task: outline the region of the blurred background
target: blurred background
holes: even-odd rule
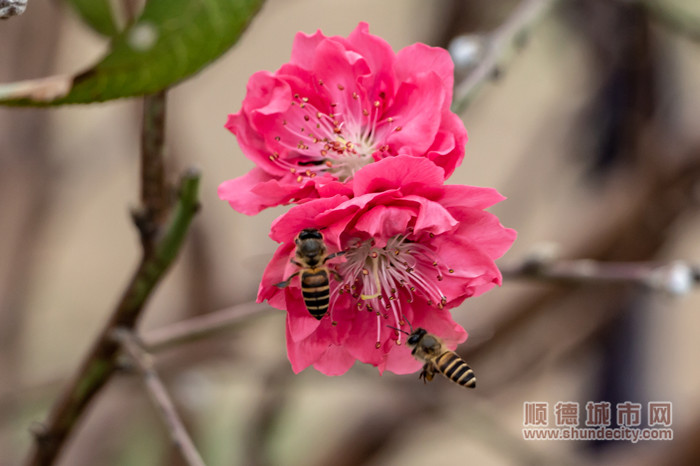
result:
[[[479,465],[700,464],[699,292],[673,296],[620,284],[557,284],[506,278],[502,287],[468,301],[453,314],[471,335],[458,351],[477,372],[479,388],[468,392],[441,378],[425,386],[414,375],[398,376],[358,364],[342,377],[327,377],[310,369],[294,376],[286,358],[283,311],[262,312],[217,335],[158,353],[157,365],[198,448],[208,465],[373,465],[474,464]],[[517,267],[532,251],[555,247],[560,258],[660,262],[699,260],[700,132],[700,6],[692,0],[663,2],[688,13],[680,27],[631,1],[562,0],[530,31],[524,48],[494,80],[483,87],[462,116],[469,133],[466,158],[449,182],[494,187],[509,198],[491,210],[520,234],[513,248],[498,262],[506,269]],[[30,428],[42,420],[106,321],[140,258],[140,242],[128,211],[139,203],[139,145],[141,98],[48,109],[0,108],[0,465],[20,464],[31,444]],[[276,245],[267,235],[271,221],[286,210],[278,207],[251,218],[235,212],[215,194],[218,184],[253,168],[224,126],[228,114],[238,111],[249,75],[261,69],[274,70],[288,60],[295,32],[322,29],[326,35],[347,35],[361,20],[398,50],[417,41],[445,47],[458,35],[487,33],[500,25],[519,2],[478,0],[355,0],[268,0],[238,44],[210,67],[168,92],[167,163],[171,180],[192,164],[202,170],[201,207],[177,262],[149,303],[140,328],[145,332],[182,319],[253,301],[262,272]],[[117,373],[93,403],[58,461],[59,465],[182,465],[137,377]],[[64,3],[31,0],[24,15],[0,22],[0,83],[70,72],[89,66],[106,51],[107,42],[87,29]],[[582,412],[587,401],[640,402],[657,401],[672,401],[674,441],[620,442],[526,441],[522,439],[523,402],[549,402],[550,416],[556,402],[578,402]]]

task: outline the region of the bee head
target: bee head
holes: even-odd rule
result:
[[[319,229],[313,228],[308,228],[300,231],[300,233],[298,234],[295,242],[298,244],[302,241],[310,239],[323,240],[323,236]]]
[[[419,342],[427,333],[426,329],[421,328],[417,328],[416,330],[411,333],[407,341],[407,344],[411,346],[416,346]]]
[[[318,229],[303,229],[297,236],[295,240],[297,247],[297,255],[305,258],[310,265],[315,265],[320,257],[325,253],[325,246],[323,242],[323,236]]]

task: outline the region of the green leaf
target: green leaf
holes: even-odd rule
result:
[[[119,31],[116,24],[114,17],[110,0],[66,0],[76,11],[84,22],[98,33],[111,37],[117,35]]]
[[[98,102],[119,98],[155,93],[187,78],[220,56],[235,43],[265,0],[150,0],[136,22],[113,39],[110,52],[98,63],[80,74],[65,76],[57,76],[36,80],[0,85],[0,105],[31,106],[40,106]]]

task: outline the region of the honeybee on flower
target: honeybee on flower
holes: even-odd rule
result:
[[[467,133],[459,117],[451,112],[453,64],[446,50],[416,43],[395,53],[383,39],[369,33],[368,24],[362,23],[347,37],[296,34],[290,61],[273,73],[261,70],[250,78],[240,112],[230,115],[226,127],[235,134],[243,153],[257,165],[247,175],[220,184],[219,196],[240,212],[251,215],[273,206],[298,203],[273,223],[270,236],[280,244],[264,273],[257,298],[287,312],[286,329],[288,355],[295,373],[312,366],[326,375],[341,375],[357,360],[397,373],[416,372],[420,366],[399,329],[408,322],[439,338],[441,351],[451,350],[468,337],[463,328],[454,322],[449,311],[471,296],[476,296],[501,283],[501,275],[494,261],[508,249],[517,235],[484,210],[504,198],[493,189],[444,184],[464,157]]]
[[[273,307],[287,310],[287,348],[293,371],[298,372],[311,365],[327,375],[343,374],[357,360],[397,373],[409,373],[419,369],[420,365],[405,347],[405,338],[387,326],[400,328],[408,321],[439,336],[450,350],[467,338],[466,332],[453,321],[449,311],[469,297],[476,296],[501,283],[501,275],[494,261],[510,247],[516,235],[513,230],[503,227],[495,216],[483,210],[502,200],[502,196],[492,189],[457,185],[443,185],[443,170],[428,160],[404,155],[385,159],[365,167],[356,173],[352,197],[342,195],[309,201],[292,208],[273,223],[271,237],[281,244],[264,274],[257,301],[268,300]],[[274,285],[294,271],[289,261],[294,252],[294,238],[302,228],[322,228],[329,252],[345,251],[335,268],[342,280],[330,282],[330,305],[326,316],[319,321],[308,314],[300,287],[293,284],[282,290]]]

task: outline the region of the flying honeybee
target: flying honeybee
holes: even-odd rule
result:
[[[286,280],[275,285],[279,288],[286,288],[293,278],[299,275],[302,293],[306,308],[313,317],[319,320],[325,315],[329,307],[330,293],[329,274],[333,274],[336,278],[341,279],[340,274],[324,265],[327,261],[346,252],[342,251],[329,255],[321,232],[314,228],[302,229],[295,239],[296,249],[295,257],[290,261],[301,269],[294,273]]]
[[[458,355],[445,347],[443,342],[436,336],[429,333],[424,328],[417,328],[410,333],[391,327],[408,335],[407,344],[413,348],[412,355],[417,359],[425,363],[419,376],[424,382],[432,380],[436,372],[440,373],[450,380],[460,385],[470,388],[475,388],[476,384],[476,378],[474,373],[470,366]]]

